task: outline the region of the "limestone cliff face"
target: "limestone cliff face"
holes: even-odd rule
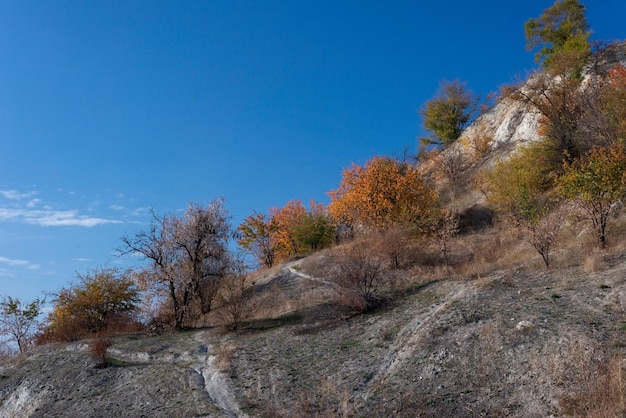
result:
[[[538,139],[537,130],[539,126],[539,112],[529,104],[510,98],[505,98],[485,113],[476,119],[464,132],[458,142],[463,145],[471,142],[472,138],[488,136],[492,138],[491,150],[505,150],[512,151],[521,144]],[[599,74],[604,74],[616,64],[626,65],[626,41],[609,47],[590,64],[586,70],[585,78],[591,78]]]
[[[501,149],[510,149],[524,143],[537,139],[537,131],[539,124],[539,112],[527,103],[509,98],[505,98],[488,111],[479,117],[465,130],[460,139],[461,144],[466,143],[465,139],[470,140],[474,138],[487,136],[493,138],[490,146],[492,150]]]
[[[529,103],[510,97],[505,97],[494,106],[471,123],[456,142],[442,153],[449,163],[452,159],[463,168],[455,184],[444,181],[441,188],[442,193],[452,195],[448,203],[457,210],[465,210],[484,203],[485,196],[472,188],[471,178],[481,170],[488,169],[500,160],[505,159],[519,147],[529,142],[539,140],[538,129],[540,125],[540,112]],[[603,53],[598,55],[588,66],[584,76],[587,81],[599,75],[606,74],[610,68],[617,64],[626,65],[626,42],[609,46]],[[486,138],[490,138],[487,148],[477,155],[476,144]],[[535,77],[542,77],[541,72],[530,77],[526,84],[520,87],[523,90],[529,88]],[[465,162],[458,162],[459,158]]]

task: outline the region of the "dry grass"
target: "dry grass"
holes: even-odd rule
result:
[[[565,360],[567,371],[564,375],[564,381],[575,382],[574,390],[567,393],[559,400],[559,406],[562,413],[569,416],[593,418],[615,418],[624,417],[626,413],[626,377],[624,373],[624,362],[621,355],[615,352],[611,355],[604,353],[597,347],[586,347],[579,344],[573,346]]]
[[[596,251],[588,255],[584,258],[584,262],[582,268],[585,273],[593,273],[601,271],[607,269],[608,265],[604,259],[604,255]]]
[[[231,366],[231,361],[234,354],[236,350],[236,345],[228,343],[223,344],[215,348],[215,362],[214,364],[218,371],[224,373],[228,372]]]

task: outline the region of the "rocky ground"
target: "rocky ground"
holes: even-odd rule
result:
[[[0,368],[0,417],[64,417],[281,416],[425,416],[475,417],[480,416],[543,417],[572,415],[578,399],[608,373],[607,366],[615,358],[621,370],[625,345],[626,265],[618,256],[597,273],[584,273],[577,267],[548,270],[503,270],[465,280],[454,278],[420,281],[406,289],[405,295],[373,313],[351,317],[329,303],[298,304],[298,300],[309,300],[333,293],[332,284],[308,274],[296,263],[289,268],[277,269],[265,279],[269,289],[276,289],[273,280],[283,285],[283,300],[291,299],[290,309],[277,318],[251,320],[242,331],[227,333],[217,327],[152,338],[138,334],[117,337],[109,353],[109,368],[97,368],[86,343],[39,347],[31,356]]]

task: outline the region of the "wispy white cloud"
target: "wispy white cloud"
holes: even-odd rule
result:
[[[9,220],[18,221],[33,225],[44,226],[68,226],[91,227],[108,224],[118,224],[123,222],[118,220],[80,215],[77,210],[57,211],[48,209],[40,210],[31,210],[27,208],[22,209],[0,208],[0,220]]]
[[[144,216],[150,213],[151,209],[148,207],[139,207],[137,208],[136,208],[131,211],[131,215],[136,216]]]
[[[26,204],[26,208],[33,208],[37,206],[38,204],[42,202],[42,200],[40,199],[32,199]]]
[[[0,190],[0,194],[11,202],[0,203],[0,221],[9,221],[20,222],[32,225],[45,226],[69,226],[86,227],[88,228],[101,225],[123,223],[119,220],[93,216],[82,215],[79,210],[56,210],[47,204],[43,204],[42,199],[32,197],[39,193],[35,192],[22,193],[16,190]],[[23,201],[29,199],[26,203]]]
[[[38,193],[33,191],[31,192],[20,192],[16,190],[0,190],[0,195],[7,199],[14,200],[20,200],[24,199],[29,198],[37,194]]]
[[[113,210],[120,211],[126,210],[125,209],[125,207],[120,205],[116,205],[114,204],[115,205],[110,205],[109,208]]]
[[[16,277],[16,274],[9,270],[4,268],[0,268],[0,277]]]
[[[5,257],[0,256],[0,264],[5,264],[10,267],[23,267],[32,270],[38,270],[41,266],[26,260],[16,259]],[[1,269],[5,271],[5,269]]]
[[[24,260],[16,259],[12,259],[5,257],[0,257],[0,263],[2,263],[6,264],[10,266],[22,266],[27,265],[30,263],[28,261]]]
[[[41,226],[68,226],[91,227],[108,224],[118,224],[122,221],[110,219],[80,215],[77,210],[61,211],[42,211],[36,210],[34,211],[23,211],[23,219],[28,223]]]

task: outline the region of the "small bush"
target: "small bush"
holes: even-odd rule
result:
[[[608,267],[604,259],[603,255],[597,252],[593,252],[593,253],[586,256],[584,260],[583,271],[586,273],[592,273],[604,270]]]
[[[221,287],[219,291],[217,299],[220,305],[218,312],[221,322],[232,330],[237,330],[240,326],[243,320],[249,318],[253,309],[251,302],[254,295],[254,282],[250,281],[248,275],[244,272],[239,273],[227,276],[222,280]]]
[[[90,353],[97,362],[96,367],[101,368],[107,367],[107,350],[111,347],[112,343],[111,339],[106,335],[102,335],[94,339],[90,346]]]
[[[407,252],[411,238],[407,229],[400,226],[394,226],[380,232],[379,236],[375,240],[375,249],[379,254],[384,255],[392,269],[398,269],[402,267],[406,260]]]
[[[225,344],[217,347],[215,351],[215,367],[221,372],[226,372],[230,369],[232,357],[236,349],[236,346],[232,344]]]
[[[349,307],[361,311],[368,311],[377,307],[381,302],[378,292],[383,278],[383,263],[380,255],[372,246],[368,240],[362,240],[347,246],[340,250],[337,261],[338,271],[336,282],[341,289],[340,294],[339,303],[343,306]]]

